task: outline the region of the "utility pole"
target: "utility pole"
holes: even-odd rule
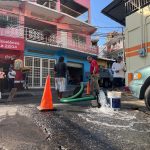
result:
[[[123,61],[125,62],[126,61],[125,52],[125,42],[124,31],[123,27],[121,27],[123,40]]]

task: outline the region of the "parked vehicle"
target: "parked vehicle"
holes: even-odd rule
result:
[[[110,69],[100,68],[100,75],[99,82],[100,86],[105,87],[105,88],[112,87],[113,77],[113,71]]]
[[[139,99],[144,99],[145,101],[145,103],[148,109],[150,110],[150,66],[148,66],[137,70],[138,71],[135,71],[133,75],[133,79],[130,84],[129,87],[133,95],[134,96],[138,98]]]

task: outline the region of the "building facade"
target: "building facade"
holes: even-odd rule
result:
[[[14,60],[21,59],[23,62],[24,67],[30,67],[29,80],[29,87],[34,88],[40,88],[44,86],[46,78],[48,74],[51,76],[51,83],[54,87],[54,66],[60,56],[64,56],[68,69],[68,83],[77,83],[81,81],[86,81],[89,70],[89,65],[86,59],[87,55],[91,55],[96,58],[98,51],[98,47],[92,46],[91,40],[91,36],[97,29],[90,24],[90,0],[85,0],[84,2],[81,0],[75,0],[71,1],[67,0],[55,0],[51,1],[43,0],[27,0],[25,1],[1,1],[0,4],[0,53],[0,58],[3,63],[0,67],[3,66],[7,71],[10,64],[14,63]],[[15,83],[22,81],[21,71],[18,70]],[[83,20],[82,16],[86,16]]]
[[[109,55],[108,57],[107,54],[107,49],[106,45],[99,47],[99,51],[97,61],[100,68],[111,68],[113,63],[115,60],[114,59],[110,59]]]
[[[120,23],[120,24],[125,25],[125,51],[127,70],[126,78],[126,82],[127,86],[129,84],[128,79],[131,73],[140,68],[145,66],[150,65],[150,16],[150,0],[128,0],[124,1],[118,0],[119,1],[115,0],[110,5],[103,9],[103,13]],[[118,14],[123,14],[121,15]]]
[[[124,58],[124,40],[123,35],[122,33],[114,32],[110,32],[112,33],[108,33],[107,37],[106,41],[107,39],[107,42],[105,44],[107,51],[105,52],[109,55],[108,57],[112,59],[116,59],[118,56],[122,56],[120,57]]]

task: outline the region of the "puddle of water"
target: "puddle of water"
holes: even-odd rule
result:
[[[90,115],[94,115],[92,114],[98,115],[103,117],[114,118],[121,120],[131,120],[136,119],[136,116],[137,112],[133,112],[135,113],[131,115],[127,112],[121,111],[113,111],[111,108],[107,107],[101,107],[100,109],[98,108],[91,108],[86,110],[86,112],[90,113]]]
[[[118,130],[123,129],[128,129],[132,131],[144,133],[142,132],[150,132],[149,126],[150,122],[150,120],[144,121],[138,120],[136,117],[137,113],[138,113],[137,111],[130,113],[131,112],[119,111],[114,111],[110,108],[104,107],[99,108],[101,109],[95,108],[91,108],[86,110],[87,113],[83,114],[79,114],[77,115],[88,122],[92,123],[96,125],[114,128]],[[111,120],[114,122],[114,119],[117,119],[118,121],[114,123],[109,123],[106,121]],[[98,117],[105,118],[105,120],[101,121],[97,120]],[[125,125],[121,125],[121,122],[118,120],[127,122],[127,124]]]

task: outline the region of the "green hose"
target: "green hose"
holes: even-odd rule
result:
[[[80,91],[74,95],[70,97],[64,98],[62,98],[62,100],[65,99],[72,99],[77,98],[80,94],[84,92],[84,85],[82,81],[80,85],[81,86]]]
[[[91,95],[88,96],[80,98],[76,98],[72,99],[64,98],[59,101],[62,103],[68,103],[77,102],[86,101],[90,101],[95,99],[95,97]]]

